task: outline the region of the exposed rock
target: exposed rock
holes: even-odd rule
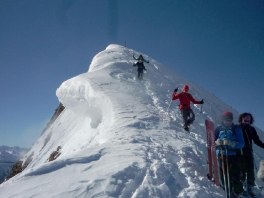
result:
[[[61,153],[60,152],[61,146],[58,146],[57,150],[52,152],[48,160],[49,162],[54,160],[58,158],[59,157]]]
[[[12,177],[20,173],[21,171],[22,173],[22,167],[23,161],[19,161],[15,162],[12,168],[12,170],[10,174],[5,178],[5,182],[6,181]]]
[[[62,104],[61,102],[55,111],[54,115],[52,117],[47,125],[43,130],[41,135],[44,134],[49,127],[58,117],[65,108]]]
[[[14,163],[14,165],[13,165],[11,173],[5,178],[5,182],[6,181],[16,175],[22,172],[28,165],[32,160],[32,155],[33,157],[34,153],[30,153],[32,154],[27,158],[25,162],[23,164],[23,161],[20,161],[20,160]]]
[[[28,150],[28,149],[17,147],[19,146],[11,147],[10,147],[4,145],[0,146],[0,182],[1,184],[10,173],[11,173],[14,163],[21,158],[22,155],[23,157]]]

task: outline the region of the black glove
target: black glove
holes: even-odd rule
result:
[[[177,88],[174,90],[175,94],[178,90],[178,88]]]
[[[200,102],[202,104],[204,104],[203,98]]]

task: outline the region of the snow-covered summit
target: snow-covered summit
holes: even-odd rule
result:
[[[232,111],[236,120],[238,116],[237,112],[210,93],[174,72],[147,55],[141,53],[150,63],[145,65],[148,70],[141,81],[136,79],[136,68],[132,67],[133,61],[133,54],[137,57],[140,53],[119,45],[109,45],[105,50],[97,54],[93,59],[87,73],[81,74],[66,81],[57,89],[56,94],[59,100],[66,108],[42,135],[26,155],[22,158],[23,162],[30,161],[26,169],[20,174],[12,178],[0,186],[1,195],[5,197],[101,197],[137,197],[223,197],[223,192],[208,181],[206,160],[207,156],[205,127],[204,122],[205,118],[218,122],[219,117],[223,111]],[[190,87],[190,93],[198,100],[204,99],[203,113],[200,113],[200,105],[192,105],[196,118],[189,135],[182,130],[181,119],[177,101],[171,102],[171,93],[177,87],[181,88],[187,83]],[[57,150],[60,145],[60,156],[56,160],[49,162],[47,160],[52,152]],[[258,162],[264,155],[256,148],[256,161]],[[260,135],[264,141],[263,131]]]

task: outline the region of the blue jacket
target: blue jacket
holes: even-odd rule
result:
[[[231,141],[235,141],[236,143],[235,147],[227,146],[226,145],[227,151],[227,155],[232,155],[236,155],[235,149],[239,149],[243,148],[245,144],[242,131],[241,128],[236,125],[232,124],[232,126],[230,127],[226,127],[226,126],[222,124],[222,125],[217,127],[215,130],[215,142],[218,138],[222,139],[226,138],[230,140]],[[216,153],[217,155],[220,154],[220,146],[216,146]],[[222,146],[222,149],[223,155],[226,155],[226,154],[225,146]]]

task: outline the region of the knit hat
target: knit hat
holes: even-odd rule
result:
[[[184,91],[188,91],[189,90],[189,86],[188,85],[184,85],[183,89],[181,90]]]
[[[222,119],[228,121],[233,121],[233,114],[230,112],[224,112],[222,115]]]

